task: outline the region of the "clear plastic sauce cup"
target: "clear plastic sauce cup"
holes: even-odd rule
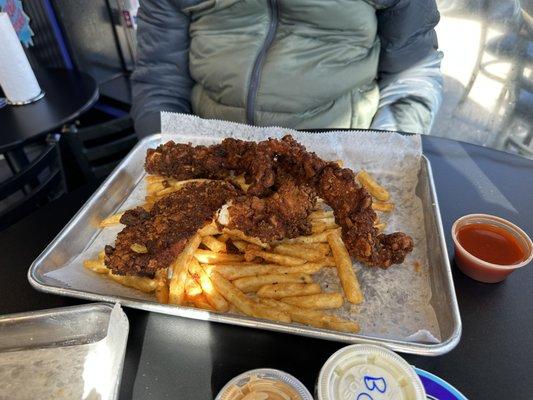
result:
[[[452,226],[452,237],[455,247],[455,261],[460,270],[468,276],[481,282],[490,283],[500,282],[517,269],[529,264],[533,258],[533,243],[527,234],[517,226],[502,218],[486,214],[470,214],[459,218]],[[464,234],[469,233],[470,237]]]
[[[343,348],[332,355],[325,363],[319,375],[316,390],[316,399],[321,400],[425,400],[426,396],[424,388],[419,378],[413,368],[397,354],[385,348],[372,345],[352,345]]]
[[[279,370],[263,368],[259,369],[251,370],[239,375],[228,382],[222,389],[217,396],[215,400],[313,400],[313,398],[304,385],[297,379],[289,374]]]

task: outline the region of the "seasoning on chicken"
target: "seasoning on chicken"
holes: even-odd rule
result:
[[[307,219],[315,204],[316,198],[315,192],[309,187],[304,185],[298,186],[291,180],[287,180],[280,184],[279,189],[269,196],[262,198],[255,196],[241,196],[233,201],[227,210],[229,214],[228,228],[241,230],[249,236],[258,238],[265,242],[270,242],[287,238],[291,238],[302,235],[307,235],[311,233],[311,226]]]
[[[217,210],[229,200],[237,196],[238,192],[230,183],[223,181],[210,181],[206,182],[187,184],[178,191],[167,195],[156,202],[149,212],[140,207],[126,211],[120,221],[127,226],[117,236],[114,247],[107,245],[105,249],[105,263],[115,274],[124,275],[131,275],[152,276],[159,269],[168,267],[181,252],[190,237],[194,235],[201,227],[212,220]]]
[[[374,226],[376,215],[372,208],[372,199],[369,193],[356,182],[355,175],[350,169],[339,167],[336,163],[326,162],[297,142],[290,135],[280,139],[269,139],[258,143],[226,138],[218,145],[193,147],[189,144],[177,144],[170,142],[148,151],[146,159],[146,170],[150,173],[178,179],[204,178],[227,179],[243,173],[249,186],[246,196],[237,198],[228,209],[230,226],[240,229],[249,236],[256,236],[267,242],[306,233],[309,229],[306,220],[317,194],[333,208],[337,222],[342,228],[343,238],[351,255],[368,265],[386,268],[395,263],[401,263],[413,247],[413,239],[400,231],[388,235],[378,234]]]

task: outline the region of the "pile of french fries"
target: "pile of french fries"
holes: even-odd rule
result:
[[[188,240],[186,247],[168,269],[160,269],[153,278],[115,275],[105,266],[103,251],[98,255],[98,259],[85,261],[83,266],[97,273],[103,274],[123,285],[154,294],[159,303],[194,307],[211,311],[240,313],[253,317],[285,323],[295,322],[319,328],[355,333],[360,330],[357,322],[340,318],[325,311],[341,308],[346,300],[354,305],[365,301],[348,252],[342,240],[341,231],[335,221],[333,212],[325,209],[326,205],[319,199],[315,209],[309,216],[313,234],[269,244],[261,242],[258,238],[249,237],[240,231],[222,228],[213,221],[202,228]],[[155,201],[192,181],[178,181],[157,176],[148,176],[146,203],[142,206],[149,210]],[[376,211],[391,212],[394,207],[388,192],[365,171],[361,171],[356,178],[375,198],[374,206]],[[324,268],[336,268],[343,292],[324,292],[313,276]],[[106,227],[119,224],[121,214],[115,214],[103,220],[99,226]],[[133,243],[132,250],[140,253],[148,251],[143,245]],[[245,180],[237,176],[236,183],[246,190]],[[378,219],[375,227],[381,231],[386,225]]]

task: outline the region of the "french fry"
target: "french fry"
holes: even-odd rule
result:
[[[328,230],[334,229],[339,227],[335,222],[331,223],[332,222],[320,222],[323,220],[313,220],[311,224],[311,233],[313,234],[317,234],[325,231]],[[319,221],[315,223],[313,221]]]
[[[159,175],[147,175],[146,174],[145,179],[148,183],[156,183],[161,182],[167,179],[167,178],[164,177]]]
[[[207,264],[218,264],[229,263],[240,262],[244,260],[244,256],[239,254],[217,253],[212,251],[199,249],[194,252],[194,256],[200,263]]]
[[[220,234],[220,232],[217,225],[214,220],[211,223],[207,224],[198,231],[198,234],[203,237],[206,236],[211,236],[215,235]]]
[[[292,320],[292,321],[307,325],[323,328],[322,315],[317,311],[312,310],[304,309],[284,303],[280,301],[272,299],[261,298],[259,301],[260,304],[281,310],[289,314]]]
[[[206,310],[211,311],[215,311],[214,309],[207,299],[207,297],[202,292],[202,294],[192,297],[190,297],[185,298],[197,308]]]
[[[318,224],[332,225],[336,225],[335,218],[335,217],[331,216],[333,217],[316,218],[310,219],[310,223],[313,225]]]
[[[259,257],[266,261],[277,264],[289,266],[295,266],[304,264],[306,261],[303,259],[285,255],[281,254],[272,253],[264,251],[250,250],[246,249],[245,259],[248,261],[252,261],[255,257]]]
[[[312,249],[319,251],[326,255],[331,252],[331,247],[330,249],[329,243],[325,242],[326,243],[321,243],[301,244],[292,244],[298,246],[299,246],[303,248]]]
[[[203,244],[210,250],[219,253],[225,253],[227,252],[226,243],[220,241],[214,237],[212,236],[206,236],[202,237],[202,244]]]
[[[205,265],[205,268],[219,273],[227,279],[232,281],[239,278],[263,275],[280,274],[297,274],[299,273],[312,274],[316,273],[325,266],[323,263],[317,262],[319,263],[307,263],[297,266],[283,266],[275,264],[227,264]]]
[[[156,283],[155,279],[151,279],[146,277],[135,276],[125,275],[115,275],[110,271],[108,275],[111,279],[124,286],[130,287],[141,291],[146,293],[150,293],[155,291],[156,287]]]
[[[354,304],[360,304],[363,300],[363,296],[357,278],[353,269],[352,262],[349,254],[344,243],[343,243],[340,231],[336,230],[328,235],[328,241],[330,245],[337,268],[339,277],[346,297],[348,301]]]
[[[307,295],[317,294],[321,292],[321,288],[319,284],[315,283],[279,283],[277,284],[269,284],[261,287],[257,292],[257,296],[261,298],[267,298],[280,299],[284,297]]]
[[[361,170],[357,175],[357,179],[360,184],[373,196],[377,199],[381,201],[385,202],[389,200],[390,196],[389,192],[383,187],[377,183],[375,179],[365,170]]]
[[[317,210],[318,211],[314,211],[309,214],[308,219],[312,220],[315,219],[334,218],[334,214],[333,211]]]
[[[197,179],[179,180],[171,178],[167,178],[166,181],[166,185],[180,188],[187,184],[194,183],[198,183],[207,182],[211,180],[209,179],[201,179],[203,178]]]
[[[228,234],[224,233],[220,235],[217,238],[217,240],[221,241],[225,243],[227,242],[227,240],[231,237]]]
[[[326,231],[308,236],[300,236],[295,238],[282,240],[280,243],[300,243],[304,244],[319,243],[328,243],[328,235],[332,232],[336,231],[340,231],[340,227],[332,230],[326,230]]]
[[[322,260],[318,262],[307,262],[304,264],[297,266],[284,266],[277,268],[275,273],[282,273],[286,274],[303,273],[312,275],[319,272],[323,268],[329,266],[325,259],[323,263]]]
[[[292,282],[293,283],[312,283],[314,279],[308,274],[301,273],[297,274],[272,274],[238,278],[232,282],[238,289],[245,293],[255,292],[267,284],[284,283]]]
[[[155,192],[155,196],[159,197],[159,198],[175,192],[179,190],[180,188],[181,187],[172,186],[168,186],[170,187],[166,187]]]
[[[280,322],[290,323],[291,319],[288,313],[263,305],[254,302],[250,299],[230,282],[216,272],[213,272],[210,276],[213,283],[218,292],[237,308],[241,312],[249,316],[277,321]]]
[[[200,244],[201,240],[201,236],[197,234],[190,238],[182,252],[172,264],[171,266],[172,276],[169,287],[169,302],[172,304],[176,304],[180,305],[183,304],[185,292],[185,285],[188,274],[188,267],[194,256],[195,252]]]
[[[186,296],[189,298],[193,298],[202,294],[203,292],[201,285],[195,280],[193,276],[189,273],[186,278],[185,289]],[[192,263],[194,260],[190,262]],[[189,268],[190,270],[190,266],[189,264]]]
[[[390,203],[377,201],[373,201],[372,204],[372,208],[376,211],[388,212],[392,212],[394,209],[394,203]]]
[[[283,243],[275,246],[273,250],[275,253],[280,254],[296,257],[308,261],[318,261],[324,258],[324,251],[319,248],[315,248],[308,246],[293,244],[283,244]],[[329,251],[329,246],[326,250]]]
[[[318,234],[323,232],[327,230],[328,228],[328,226],[324,224],[314,224],[312,225],[311,226],[311,234]]]
[[[105,265],[103,261],[104,260],[99,259],[97,260],[84,260],[83,264],[85,268],[86,268],[94,272],[101,274],[106,274],[110,271],[109,270]]]
[[[103,250],[99,252],[98,255],[98,260],[103,261],[104,261],[105,257],[105,253]]]
[[[267,306],[253,302],[252,303],[252,308],[253,314],[250,316],[263,319],[272,320],[276,322],[289,323],[292,321],[289,314],[280,310],[271,308]]]
[[[253,302],[243,293],[239,290],[229,281],[224,278],[216,272],[213,272],[209,275],[215,287],[226,299],[226,300],[235,305],[238,310],[243,313],[249,315],[253,315]]]
[[[237,240],[232,238],[231,241],[231,242],[233,245],[235,247],[240,251],[243,253],[246,251],[246,248],[248,244],[247,242],[241,240]]]
[[[245,249],[245,253],[247,251],[262,251],[265,250],[261,247],[255,244],[249,243],[248,242]]]
[[[308,262],[302,265],[294,266],[278,266],[271,268],[267,274],[307,274],[311,275],[319,272],[322,268],[327,266],[325,262]]]
[[[153,207],[155,203],[155,201],[146,201],[145,203],[140,206],[146,210],[146,211],[150,211]]]
[[[325,268],[326,267],[336,267],[336,263],[335,260],[333,256],[327,256],[322,260],[321,261]]]
[[[254,244],[263,248],[269,248],[268,244],[263,242],[258,238],[248,236],[243,232],[239,230],[224,228],[223,228],[222,232],[229,235],[230,237],[250,243]]]
[[[284,302],[298,307],[312,309],[333,309],[341,307],[344,301],[342,294],[338,293],[320,293],[318,294],[305,295],[301,296],[285,297],[281,300]]]
[[[325,329],[330,329],[343,332],[354,333],[359,332],[359,325],[355,322],[342,319],[319,311],[302,308],[288,304],[278,300],[261,298],[259,301],[260,303],[288,313],[293,321],[307,325]]]
[[[155,203],[155,202],[159,200],[159,198],[151,196],[146,196],[145,198],[145,202],[142,206],[145,210],[150,211],[153,207]]]
[[[165,187],[163,183],[165,181],[161,181],[157,182],[154,182],[148,183],[146,187],[146,191],[148,195],[155,195],[160,191],[164,189]]]
[[[189,266],[189,272],[197,277],[207,301],[216,311],[223,312],[227,312],[229,309],[229,304],[225,299],[215,288],[208,275],[205,271],[196,260],[193,260]]]
[[[388,225],[385,223],[377,223],[379,224],[375,224],[374,227],[379,231],[377,232],[382,233],[386,227]]]
[[[324,328],[337,331],[351,333],[358,333],[360,329],[358,322],[343,319],[332,315],[325,314],[322,318],[322,323],[324,324]]]
[[[168,271],[165,267],[164,269],[160,269],[156,271],[155,276],[156,287],[155,290],[155,296],[158,302],[162,304],[168,304],[169,298],[169,290]]]
[[[111,215],[104,219],[100,222],[99,227],[103,228],[120,224],[120,220],[122,216],[125,213],[121,212],[116,214]]]

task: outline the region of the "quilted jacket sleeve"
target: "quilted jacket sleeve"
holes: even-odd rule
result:
[[[440,71],[441,53],[437,51],[438,46],[436,34],[434,29],[440,18],[435,0],[381,0],[383,7],[377,12],[378,22],[378,33],[382,42],[378,74],[380,90],[380,101],[378,110],[372,124],[373,129],[395,130],[416,133],[429,133],[435,116],[440,106],[442,95],[442,75]]]
[[[132,112],[138,136],[145,136],[149,134],[158,132],[160,128],[160,111],[168,111],[190,113],[190,94],[193,83],[188,70],[189,32],[189,18],[181,11],[180,0],[141,0],[138,18],[138,48],[137,63],[131,79],[133,103]]]

